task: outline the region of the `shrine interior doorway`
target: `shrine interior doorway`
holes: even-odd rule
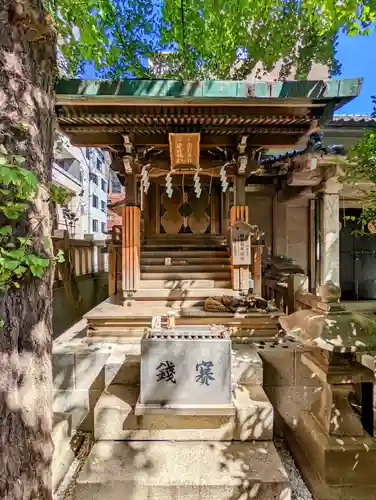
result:
[[[199,198],[197,196],[193,182],[173,186],[173,192],[171,197],[168,196],[165,185],[157,183],[151,185],[150,192],[147,196],[148,200],[147,214],[149,221],[147,234],[169,235],[188,234],[194,235],[221,234],[224,225],[222,219],[222,215],[224,211],[222,205],[222,195],[219,186],[211,185],[201,185],[201,192]]]

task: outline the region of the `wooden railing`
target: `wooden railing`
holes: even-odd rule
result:
[[[87,240],[70,239],[67,231],[62,231],[61,234],[55,234],[52,238],[55,256],[60,249],[63,252],[64,258],[62,265],[56,265],[55,272],[55,280],[64,280],[67,266],[69,266],[69,271],[74,273],[75,276],[82,276],[98,272],[105,272],[105,254],[102,252],[105,247],[105,241]]]
[[[269,300],[274,301],[275,305],[283,312],[287,313],[288,295],[288,283],[282,283],[275,280],[267,279],[262,280],[262,295],[265,299]]]
[[[269,300],[273,300],[278,308],[287,314],[291,314],[296,311],[303,309],[307,309],[314,308],[321,298],[307,291],[308,283],[306,275],[289,275],[287,282],[280,282],[276,280],[268,279],[263,279],[262,286],[262,294],[265,299]]]

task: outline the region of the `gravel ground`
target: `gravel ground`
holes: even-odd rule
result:
[[[290,482],[292,490],[292,495],[291,500],[314,500],[304,481],[293,459],[289,450],[288,450],[284,441],[279,439],[275,439],[274,443],[279,454],[282,462],[284,466],[289,477]]]
[[[291,500],[313,500],[312,496],[300,474],[290,453],[282,439],[275,439],[274,443],[279,454],[282,462],[285,468],[289,478],[292,490],[292,495]],[[85,441],[81,448],[78,456],[73,462],[61,484],[57,491],[53,496],[53,500],[76,500],[73,492],[76,481],[92,445],[91,436],[87,434],[85,437]]]

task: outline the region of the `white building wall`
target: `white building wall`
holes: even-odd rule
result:
[[[57,154],[57,158],[63,163],[69,174],[76,178],[82,187],[81,201],[77,215],[80,219],[80,230],[83,238],[87,235],[92,235],[94,239],[101,240],[105,239],[107,228],[107,199],[109,175],[109,160],[108,155],[99,150],[93,149],[80,148],[70,145],[68,138],[63,137],[61,151]]]
[[[68,203],[68,208],[79,217],[79,220],[74,223],[71,227],[68,226],[64,217],[62,207],[58,205],[56,208],[56,228],[59,230],[63,230],[68,229],[70,236],[77,239],[81,239],[84,237],[84,233],[82,225],[82,219],[79,215],[81,211],[81,199],[80,195],[82,191],[82,187],[80,181],[54,163],[52,171],[52,181],[57,185],[66,189],[74,195]]]

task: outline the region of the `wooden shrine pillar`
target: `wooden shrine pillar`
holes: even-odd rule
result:
[[[123,206],[122,210],[122,292],[124,297],[130,296],[139,289],[140,283],[140,208],[137,206]]]
[[[232,225],[239,221],[242,221],[248,223],[248,206],[242,205],[234,205],[230,210],[230,224]]]

